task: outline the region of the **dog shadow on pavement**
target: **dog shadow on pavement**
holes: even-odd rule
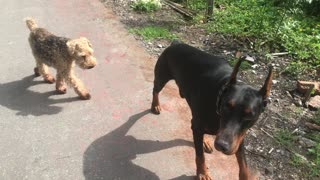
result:
[[[34,81],[34,75],[30,75],[20,80],[6,83],[0,83],[0,105],[8,108],[12,110],[18,111],[17,115],[27,116],[28,115],[32,115],[36,116],[56,114],[62,111],[62,107],[56,106],[54,104],[70,102],[78,100],[78,98],[49,99],[50,96],[56,95],[56,91],[51,91],[43,93],[35,92],[28,89],[29,87],[44,83],[43,81]]]
[[[177,139],[169,141],[164,141],[140,140],[130,135],[126,135],[130,128],[140,119],[151,112],[149,109],[132,116],[122,125],[108,134],[94,141],[86,150],[83,157],[83,172],[86,180],[95,180],[124,179],[128,180],[139,179],[156,180],[160,179],[155,173],[143,167],[137,165],[132,162],[136,157],[137,154],[142,154],[154,152],[177,146],[189,146],[193,147],[193,143],[182,139]]]

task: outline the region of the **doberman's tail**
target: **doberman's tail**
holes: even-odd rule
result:
[[[24,19],[26,20],[25,21],[27,26],[30,30],[31,31],[32,31],[38,27],[34,19],[29,17]]]

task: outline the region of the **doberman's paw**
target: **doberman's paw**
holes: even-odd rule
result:
[[[152,104],[151,111],[152,113],[156,114],[160,114],[161,110],[161,109],[160,105],[154,106]]]
[[[209,153],[209,154],[213,152],[213,148],[212,147],[208,141],[204,141],[203,144],[204,152]]]
[[[198,174],[196,178],[196,180],[212,180],[212,178],[207,174]]]
[[[256,173],[252,174],[248,172],[249,173],[241,173],[240,171],[239,179],[242,180],[258,180],[259,178],[258,179],[259,175]]]
[[[81,95],[79,95],[79,98],[82,100],[87,100],[91,99],[91,96],[88,92],[87,94]]]

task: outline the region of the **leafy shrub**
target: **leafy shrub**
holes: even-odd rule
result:
[[[201,11],[206,9],[206,5],[207,5],[206,1],[202,0],[188,0],[186,6],[187,4],[187,6],[189,9],[197,11]]]

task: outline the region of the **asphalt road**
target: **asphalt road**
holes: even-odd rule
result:
[[[179,99],[177,91],[172,83],[160,96],[164,110],[160,117],[149,113],[153,75],[152,69],[155,59],[146,53],[143,49],[127,31],[108,7],[104,7],[98,0],[0,0],[0,25],[0,56],[1,60],[0,71],[0,179],[6,180],[37,179],[55,179],[59,180],[84,179],[88,180],[103,179],[148,179],[193,179],[195,174],[194,153],[190,125],[190,113],[183,100]],[[92,99],[88,101],[79,100],[73,90],[69,89],[66,95],[55,95],[55,85],[45,84],[41,78],[34,78],[33,71],[35,64],[27,39],[29,32],[22,19],[29,16],[37,20],[38,25],[47,29],[57,35],[75,38],[85,35],[93,45],[98,64],[94,69],[83,71],[76,67],[76,73],[91,92]],[[207,155],[207,164],[214,179],[237,179],[236,158],[224,156],[217,152],[212,155]],[[54,70],[50,71],[55,74]]]

